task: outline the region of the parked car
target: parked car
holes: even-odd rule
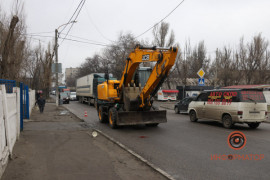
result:
[[[188,107],[191,101],[195,100],[197,98],[195,97],[187,97],[182,100],[180,100],[176,105],[175,103],[174,109],[176,114],[183,113],[188,113]]]
[[[77,92],[71,92],[70,95],[70,100],[73,101],[77,100],[76,93]]]
[[[51,92],[52,95],[56,95],[56,91],[54,90],[52,91]]]
[[[63,99],[63,104],[69,104],[70,99],[68,98],[70,97],[66,97],[64,98]]]
[[[63,104],[69,104],[70,98],[70,92],[60,92],[60,97],[63,101]]]
[[[262,90],[256,89],[222,89],[218,90],[212,90],[203,92],[193,101],[189,105],[188,111],[190,116],[190,121],[195,122],[199,119],[204,119],[216,121],[221,122],[225,128],[230,128],[236,123],[246,123],[249,127],[254,129],[258,127],[260,123],[266,120],[267,116],[267,104]]]

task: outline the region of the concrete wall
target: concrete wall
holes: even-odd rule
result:
[[[14,88],[14,93],[7,94],[6,92],[5,85],[0,85],[0,179],[2,175],[8,162],[8,158],[12,156],[13,147],[14,147],[16,140],[18,140],[20,132],[20,89],[18,88]],[[35,91],[30,91],[29,94],[29,105],[30,113],[35,103]]]
[[[34,108],[35,104],[35,90],[30,90],[29,93],[29,110],[30,116],[33,108]]]

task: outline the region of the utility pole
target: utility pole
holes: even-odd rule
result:
[[[56,65],[55,67],[56,71],[55,69],[56,75],[56,107],[60,106],[59,105],[59,96],[58,81],[58,29],[55,29],[55,49]]]
[[[63,26],[66,25],[73,23],[75,23],[78,21],[71,21],[69,22],[61,25],[56,29],[55,30],[55,51],[56,63],[55,67],[56,71],[56,107],[60,106],[59,105],[59,92],[58,85],[59,87],[58,82],[58,29]]]

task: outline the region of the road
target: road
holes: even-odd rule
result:
[[[128,127],[124,127],[114,130],[110,128],[108,124],[102,124],[98,122],[97,112],[95,108],[75,101],[65,105],[72,113],[85,120],[89,125],[98,129],[122,143],[146,159],[171,175],[176,179],[235,179],[239,180],[256,179],[269,179],[270,175],[269,167],[270,161],[270,124],[263,123],[258,129],[254,130],[250,129],[247,125],[238,125],[231,129],[224,129],[221,124],[215,122],[199,120],[197,123],[190,123],[188,115],[176,114],[171,110],[167,110],[167,116],[168,122],[157,127],[151,128],[143,126]],[[247,139],[246,146],[240,150],[234,150],[229,147],[227,143],[227,138],[230,132],[238,130],[245,134]],[[211,159],[214,155],[229,155],[231,154],[247,155],[254,154],[261,154],[265,157],[260,160],[249,160],[237,159],[233,160]],[[89,117],[84,117],[84,111],[87,111]]]

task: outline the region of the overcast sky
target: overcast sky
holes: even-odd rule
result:
[[[222,48],[225,44],[234,47],[238,44],[240,37],[244,36],[246,41],[250,41],[253,36],[262,33],[262,36],[270,41],[270,0],[185,0],[165,21],[170,23],[170,27],[175,33],[177,41],[182,47],[186,40],[190,39],[192,47],[200,41],[204,40],[210,55],[217,48]],[[95,0],[87,0],[77,20],[69,34],[72,35],[107,44],[112,40],[116,40],[120,32],[131,32],[136,36],[142,33],[164,17],[183,0]],[[27,28],[27,33],[51,32],[41,35],[54,36],[54,30],[69,20],[81,0],[24,0]],[[59,56],[59,62],[63,63],[63,68],[72,67],[78,67],[86,58],[101,51],[103,47],[75,42],[65,41],[62,44],[60,39]],[[0,0],[2,10],[9,12],[12,0]],[[138,39],[146,39],[152,42],[152,31],[149,31]],[[35,37],[42,40],[41,43],[51,42],[53,38]],[[37,43],[37,40],[32,40],[33,44]],[[68,37],[74,39],[74,37]]]

